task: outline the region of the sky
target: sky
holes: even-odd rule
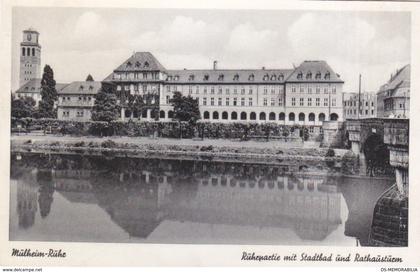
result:
[[[345,82],[343,91],[358,91],[358,76],[362,73],[362,91],[377,91],[398,68],[410,63],[411,26],[410,13],[406,12],[317,11],[293,10],[229,10],[143,9],[87,8],[66,8],[14,7],[12,14],[12,90],[17,89],[19,84],[19,46],[22,39],[22,31],[30,27],[40,32],[40,43],[42,47],[41,66],[48,64],[52,67],[56,81],[62,83],[85,80],[87,75],[91,74],[95,80],[102,80],[136,51],[150,51],[166,69],[210,69],[214,60],[218,60],[218,67],[227,69],[244,68],[258,69],[262,67],[284,69],[299,65],[303,60],[325,60]]]

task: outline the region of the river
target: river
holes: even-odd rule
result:
[[[103,156],[34,154],[30,153],[17,154],[11,153],[10,220],[9,239],[19,241],[117,242],[140,243],[236,244],[308,245],[345,246],[367,246],[373,211],[376,200],[394,181],[387,179],[340,177],[336,175],[306,173],[302,171],[291,173],[280,165],[255,164],[224,162],[107,157]]]

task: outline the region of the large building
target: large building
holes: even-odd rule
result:
[[[376,117],[377,101],[377,97],[375,92],[362,92],[360,96],[360,101],[358,93],[343,93],[343,107],[344,119],[372,118]]]
[[[410,64],[409,64],[396,71],[396,73],[390,77],[389,81],[385,84],[381,86],[377,94],[377,99],[378,103],[377,110],[377,117],[400,118],[409,118],[410,104]]]
[[[18,89],[15,93],[18,98],[29,97],[33,98],[35,101],[35,106],[37,107],[42,98],[41,93],[41,79],[39,78],[35,78],[28,81]],[[61,83],[56,83],[56,88],[57,92],[61,92],[59,91],[66,86],[67,86],[67,84]]]
[[[342,88],[344,82],[331,68],[325,61],[305,61],[295,68],[291,69],[224,69],[218,69],[215,61],[213,69],[201,70],[167,70],[150,52],[136,52],[112,72],[104,81],[115,83],[122,107],[121,119],[130,118],[139,118],[145,120],[171,120],[173,112],[169,102],[174,93],[178,91],[185,95],[189,95],[198,99],[200,108],[201,116],[204,121],[217,122],[247,121],[262,122],[274,122],[290,125],[297,124],[315,126],[320,126],[323,121],[335,120],[343,121]],[[147,107],[142,113],[128,112],[124,105],[129,94],[144,96]]]

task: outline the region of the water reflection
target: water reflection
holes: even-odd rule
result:
[[[17,226],[11,221],[11,239],[22,236],[35,223],[36,214],[39,208],[41,220],[59,215],[50,213],[55,204],[60,213],[80,208],[79,204],[98,206],[110,216],[106,224],[115,224],[128,235],[127,239],[103,237],[97,226],[91,226],[97,235],[97,241],[132,241],[136,239],[147,242],[228,243],[271,243],[306,244],[325,241],[333,245],[352,236],[364,241],[370,225],[364,225],[375,203],[359,202],[354,198],[362,192],[374,201],[388,184],[383,183],[370,184],[371,190],[365,191],[366,182],[354,181],[358,186],[348,186],[348,182],[342,182],[333,177],[294,175],[287,175],[283,166],[213,162],[147,159],[111,158],[68,155],[45,155],[25,154],[20,161],[12,160],[12,178],[16,183],[16,194],[11,196],[11,201],[17,201],[16,214],[12,210],[10,215],[19,217]],[[65,224],[55,221],[55,230],[63,241],[83,240],[67,234]],[[253,237],[250,233],[262,232],[273,233],[274,237],[269,238]],[[183,238],[175,239],[178,234],[175,222],[186,229]],[[40,239],[49,233],[34,233],[29,239]],[[56,197],[64,198],[69,205],[53,202]],[[349,214],[344,230],[339,230]],[[99,217],[99,213],[89,213],[90,217]],[[111,230],[111,225],[100,226]],[[232,226],[236,231],[232,238]],[[84,221],[83,217],[72,220]],[[197,235],[191,232],[197,229]]]

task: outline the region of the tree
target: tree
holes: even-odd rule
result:
[[[92,109],[92,120],[97,121],[103,121],[110,122],[119,118],[120,111],[120,107],[117,103],[117,97],[115,93],[115,86],[111,83],[102,83],[101,89],[99,91],[96,95],[94,105]]]
[[[44,118],[56,118],[56,113],[55,104],[57,100],[58,96],[55,87],[56,83],[54,79],[54,74],[52,69],[49,65],[45,65],[43,75],[41,81],[41,93],[42,99],[39,103],[39,108],[38,113],[39,117]]]
[[[93,77],[89,74],[86,79],[85,81],[94,81]]]
[[[129,94],[128,97],[127,109],[132,113],[136,112],[138,114],[136,115],[141,115],[143,110],[145,106],[145,104],[142,96],[138,95],[133,95]]]
[[[198,100],[193,98],[190,96],[184,96],[179,92],[174,92],[173,98],[170,99],[170,103],[173,107],[174,116],[173,119],[179,121],[180,131],[180,138],[182,138],[182,129],[181,122],[187,122],[194,126],[200,118],[200,114]]]
[[[33,117],[34,113],[34,108],[36,103],[34,99],[30,97],[25,97],[16,99],[12,94],[11,109],[11,116],[17,118]]]

